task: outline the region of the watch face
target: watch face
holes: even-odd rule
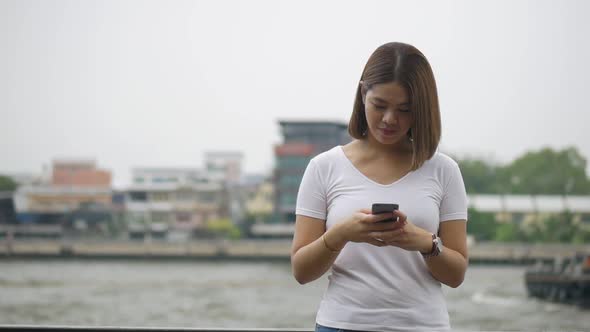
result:
[[[442,252],[443,246],[442,239],[441,241],[440,237],[437,237],[435,241],[436,241],[436,248],[437,254],[440,254]]]

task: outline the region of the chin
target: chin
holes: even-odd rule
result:
[[[396,145],[402,142],[402,138],[398,137],[377,137],[376,140],[380,143],[384,145]]]

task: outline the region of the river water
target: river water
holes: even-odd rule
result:
[[[58,261],[31,260],[24,261],[0,260],[0,324],[82,325],[93,326],[183,327],[210,328],[313,328],[316,310],[327,281],[325,277],[302,287],[292,278],[289,263],[184,262],[108,261]],[[470,266],[464,284],[457,289],[445,288],[453,329],[461,331],[590,331],[590,313],[573,306],[544,302],[527,297],[523,282],[524,267]]]

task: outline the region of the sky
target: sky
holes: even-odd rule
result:
[[[473,156],[504,164],[528,151],[575,146],[586,159],[590,158],[588,90],[590,83],[590,20],[585,19],[590,10],[589,1],[279,1],[275,0],[247,1],[0,1],[0,173],[39,173],[56,158],[96,159],[99,167],[113,171],[115,188],[129,185],[132,167],[203,167],[204,153],[210,151],[242,151],[244,172],[270,174],[274,166],[273,146],[282,142],[278,120],[327,120],[347,123],[351,112],[355,90],[367,58],[380,45],[394,40],[414,45],[428,57],[437,81],[443,126],[441,151],[460,156]]]

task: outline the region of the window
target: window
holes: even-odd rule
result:
[[[129,193],[131,200],[132,201],[139,202],[143,202],[147,201],[147,193],[142,191],[132,191]]]
[[[153,201],[162,202],[170,201],[169,200],[169,193],[165,192],[154,192],[156,193],[152,193],[151,197]]]

